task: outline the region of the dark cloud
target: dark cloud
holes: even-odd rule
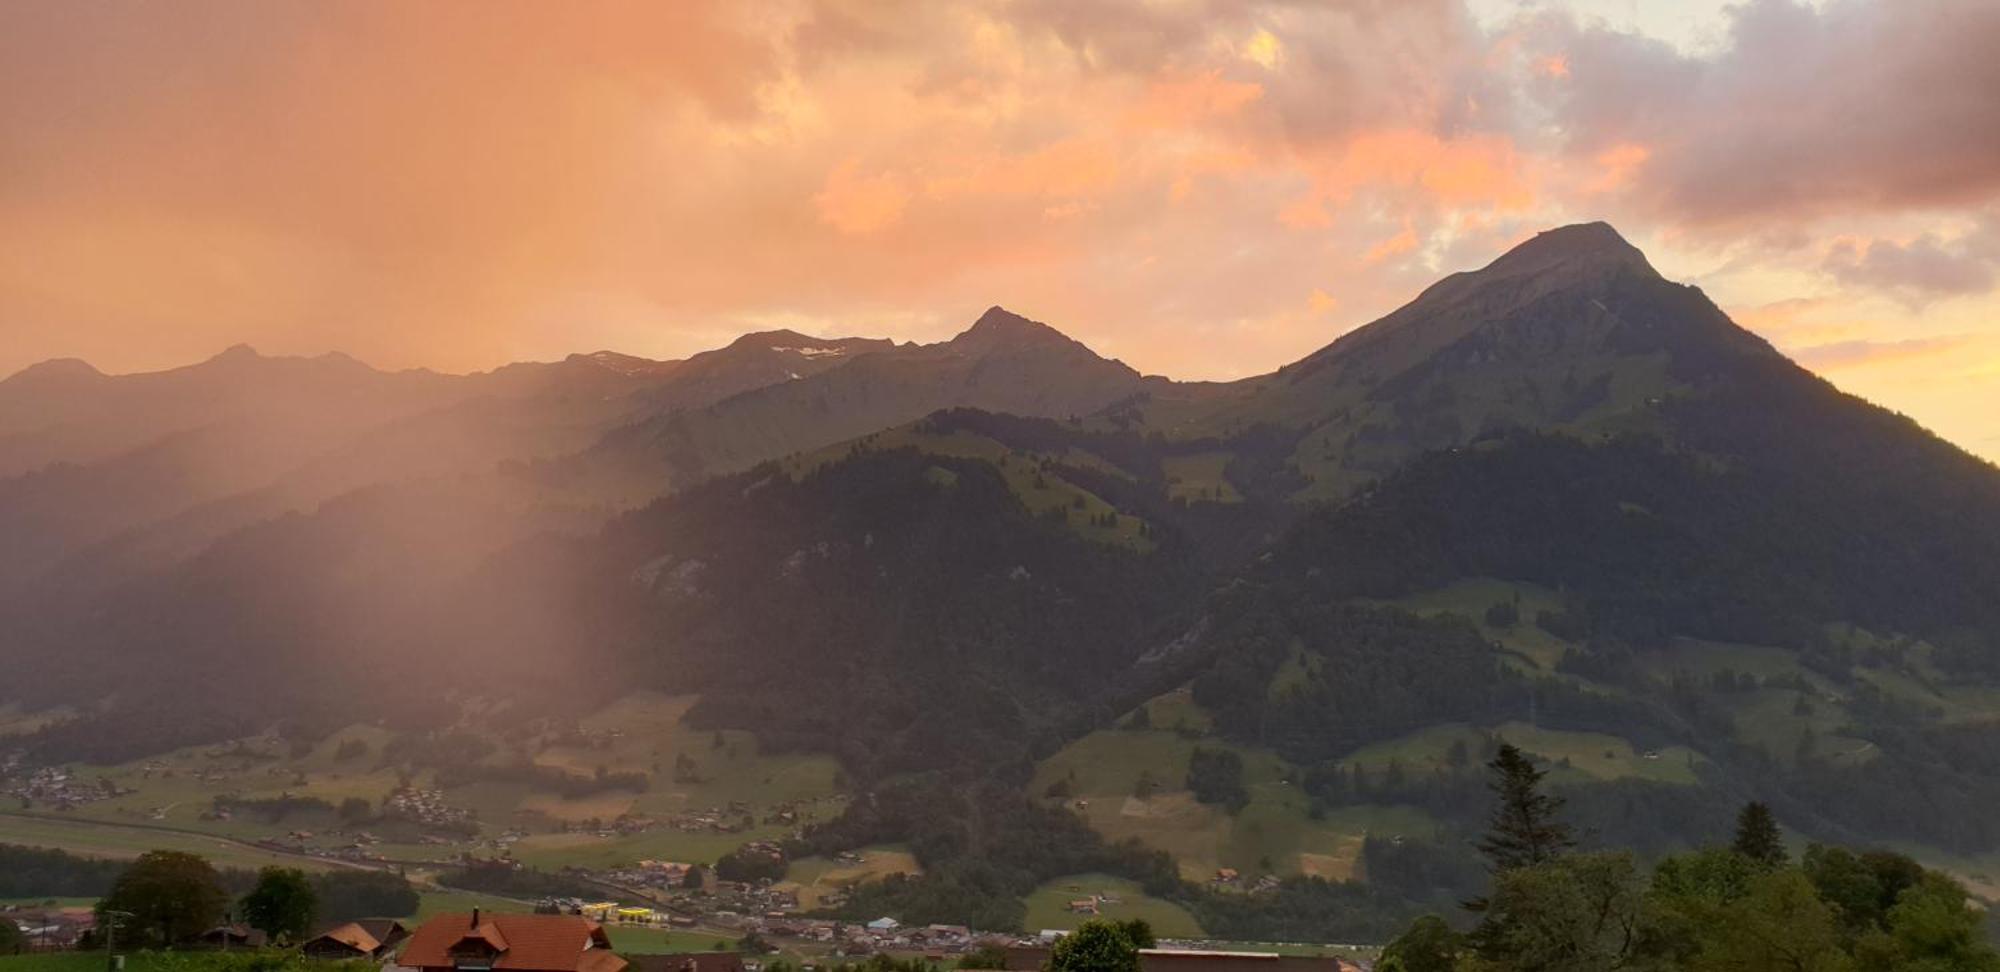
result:
[[[1934,234],[1925,234],[1907,243],[1876,239],[1863,245],[1843,240],[1831,249],[1823,267],[1843,283],[1887,291],[1916,306],[1941,297],[1988,293],[1996,284],[1996,264],[2000,264],[2000,228],[1990,222],[1979,231],[1949,243]]]
[[[2000,188],[2000,7],[1989,0],[1832,0],[1817,7],[1789,0],[1751,0],[1736,9],[1724,49],[1709,55],[1686,54],[1658,42],[1550,14],[1527,24],[1525,40],[1538,55],[1564,57],[1569,74],[1535,86],[1558,121],[1570,151],[1586,158],[1618,145],[1641,145],[1651,153],[1630,195],[1656,213],[1691,224],[1740,226],[1780,215],[1798,217],[1922,206],[1953,206],[1990,199]]]

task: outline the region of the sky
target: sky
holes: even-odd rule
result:
[[[1267,372],[1392,309],[1444,273],[1477,267],[1540,228],[1607,219],[1672,278],[1698,285],[1736,319],[1841,387],[1903,412],[1976,453],[2000,459],[2000,9],[1994,0],[1326,0],[824,0],[623,2],[187,0],[0,0],[0,375],[47,357],[79,356],[110,372],[174,367],[240,342],[285,355],[340,350],[377,365],[465,371],[601,348],[670,359],[764,328],[937,341],[999,303],[1151,373],[1216,380]]]

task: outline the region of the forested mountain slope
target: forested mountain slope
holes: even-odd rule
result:
[[[2000,847],[1987,807],[2000,787],[2000,473],[1899,417],[1835,390],[1735,325],[1696,289],[1665,281],[1608,226],[1555,229],[1270,376],[1197,387],[1142,377],[1047,328],[995,308],[956,340],[933,345],[837,344],[806,354],[818,368],[697,404],[669,384],[694,361],[655,374],[601,437],[477,481],[372,487],[235,532],[197,554],[56,610],[16,615],[27,657],[89,660],[35,671],[48,697],[98,705],[21,741],[40,758],[134,756],[150,742],[218,739],[279,723],[304,737],[368,717],[417,731],[454,717],[436,698],[507,697],[524,712],[585,711],[635,687],[702,696],[686,718],[701,729],[750,729],[772,749],[836,754],[858,795],[850,816],[808,837],[820,851],[908,838],[930,876],[855,907],[1016,897],[1070,865],[1112,869],[1163,887],[1224,868],[1290,878],[1264,913],[1202,898],[1205,918],[1249,934],[1339,903],[1377,915],[1451,899],[1468,879],[1457,852],[1482,810],[1480,756],[1506,738],[1544,760],[1588,830],[1651,853],[1702,839],[1744,797],[1766,799],[1798,833],[1854,841],[1898,840],[1966,867]],[[614,477],[673,493],[621,513],[553,501]],[[992,849],[1019,845],[1023,830],[1061,831],[1062,864],[1004,867]],[[81,675],[116,665],[133,673],[105,701]],[[992,814],[953,822],[945,809],[974,791]],[[778,334],[751,343],[776,352],[808,339]]]

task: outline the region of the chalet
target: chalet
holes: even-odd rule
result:
[[[352,921],[330,927],[302,943],[300,952],[311,958],[336,960],[351,959],[385,959],[410,935],[406,927],[394,919],[376,918]]]
[[[610,951],[609,937],[598,922],[579,916],[522,914],[483,915],[477,908],[470,914],[443,914],[428,921],[414,932],[396,963],[403,968],[434,972],[624,972],[630,963]]]

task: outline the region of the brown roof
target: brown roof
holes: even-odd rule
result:
[[[416,930],[398,961],[399,966],[422,968],[454,968],[453,949],[470,939],[494,950],[493,969],[529,972],[622,972],[628,963],[609,951],[609,940],[599,923],[579,916],[519,914],[483,915],[475,928],[471,914],[446,914],[435,917]]]
[[[324,931],[319,936],[315,936],[314,941],[325,939],[340,943],[362,953],[373,953],[381,944],[377,938],[357,923],[349,922]]]

